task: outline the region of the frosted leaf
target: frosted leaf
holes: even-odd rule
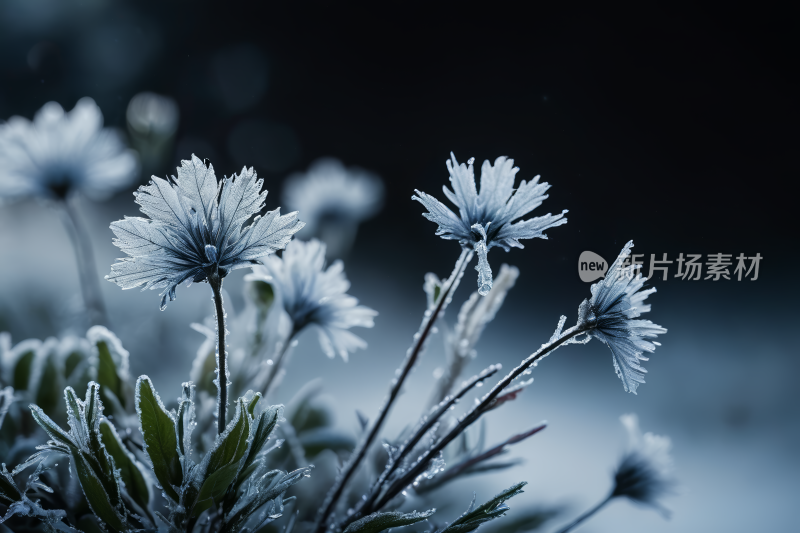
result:
[[[555,342],[560,336],[567,318],[565,315],[561,315],[556,329],[548,342],[551,343]]]
[[[260,263],[262,257],[284,248],[303,223],[296,219],[296,212],[281,216],[279,209],[255,217],[249,226],[242,225],[263,209],[266,191],[261,192],[263,181],[257,179],[253,169],[244,168],[240,174],[225,178],[218,184],[212,166],[207,166],[193,154],[191,161],[181,161],[177,178],[165,179],[154,177],[149,184],[139,188],[135,195],[143,213],[151,218],[129,217],[112,223],[111,228],[117,238],[112,242],[129,256],[112,266],[112,273],[105,277],[124,288],[162,289],[161,309],[165,308],[167,299],[174,300],[177,284],[205,281],[212,273],[224,277],[232,270]]]
[[[481,169],[480,193],[477,188],[472,165],[459,164],[452,153],[447,163],[452,189],[443,188],[444,195],[458,208],[458,215],[434,197],[418,190],[412,198],[423,204],[428,211],[422,215],[438,225],[436,234],[445,239],[458,240],[463,246],[467,246],[479,253],[479,257],[496,245],[507,251],[512,247],[523,247],[519,239],[547,238],[543,231],[566,223],[564,216],[566,210],[556,215],[549,214],[524,220],[518,220],[540,205],[548,197],[545,193],[551,187],[547,182],[539,183],[539,175],[530,182],[523,181],[514,189],[515,176],[519,169],[513,166],[513,161],[504,157],[498,157],[493,166],[486,160]],[[479,286],[488,292],[487,283],[491,284],[491,278],[487,276],[487,269],[480,266]],[[475,229],[476,224],[484,229],[485,235]],[[476,246],[482,241],[485,247],[485,252]]]

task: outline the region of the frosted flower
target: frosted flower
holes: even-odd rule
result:
[[[515,176],[519,169],[513,166],[513,160],[505,157],[498,157],[493,165],[485,161],[481,169],[480,193],[477,189],[472,164],[474,158],[469,160],[468,165],[458,163],[451,152],[451,159],[446,162],[453,190],[443,187],[444,195],[460,209],[458,216],[449,208],[433,197],[418,190],[412,198],[422,203],[428,211],[422,215],[439,225],[436,233],[445,239],[457,240],[464,246],[472,247],[478,256],[479,289],[480,295],[487,295],[492,285],[492,273],[487,258],[488,250],[497,245],[507,251],[512,247],[524,248],[519,239],[547,238],[543,231],[566,223],[567,219],[563,217],[567,210],[557,215],[548,214],[543,216],[516,221],[538,207],[549,196],[544,193],[551,187],[547,182],[539,183],[539,175],[530,182],[523,181],[514,189]]]
[[[307,225],[305,231],[313,235],[319,230],[318,226],[327,219],[347,219],[359,223],[377,214],[383,204],[384,188],[380,178],[369,172],[355,168],[346,168],[336,159],[326,158],[315,161],[305,174],[295,174],[286,179],[282,200],[287,207],[303,212]]]
[[[302,235],[317,236],[327,244],[328,252],[336,256],[346,252],[352,246],[359,224],[377,214],[383,205],[384,187],[379,177],[367,171],[356,168],[346,168],[337,159],[325,158],[314,162],[305,174],[293,174],[285,182],[282,201],[288,208],[302,212],[307,225],[304,229]]]
[[[127,149],[115,131],[102,127],[103,117],[99,108],[91,98],[82,98],[67,114],[57,102],[49,102],[38,111],[32,121],[16,116],[0,126],[0,198],[13,199],[32,197],[63,199],[76,190],[93,199],[101,200],[130,185],[138,176],[138,160],[134,151]]]
[[[615,486],[611,497],[625,496],[634,501],[654,507],[668,515],[667,511],[658,501],[673,490],[675,484],[673,463],[670,454],[671,442],[668,437],[647,433],[643,435],[640,430],[637,417],[633,414],[625,414],[620,419],[629,434],[629,448],[623,457],[615,473]]]
[[[296,332],[310,324],[318,328],[319,340],[324,352],[331,358],[338,354],[346,361],[350,352],[366,347],[366,342],[348,330],[353,327],[374,327],[373,317],[377,315],[376,311],[358,304],[358,300],[345,292],[351,287],[343,271],[343,263],[338,260],[325,269],[325,245],[316,239],[306,242],[295,240],[286,246],[281,258],[274,256],[266,257],[262,265],[253,268],[254,278],[266,281],[273,285],[276,294],[289,317]]]
[[[141,211],[151,218],[130,217],[114,222],[110,226],[117,238],[112,242],[130,256],[111,266],[113,271],[105,278],[127,289],[142,286],[142,290],[162,288],[161,310],[166,307],[167,298],[174,301],[177,284],[199,282],[216,275],[223,279],[231,270],[261,263],[263,257],[285,247],[294,233],[303,227],[303,222],[298,221],[296,212],[281,216],[280,208],[255,217],[250,225],[242,228],[244,223],[263,208],[267,191],[260,192],[264,181],[257,178],[253,169],[243,168],[241,174],[225,178],[218,184],[213,168],[193,155],[191,161],[182,161],[175,178],[163,179],[154,176],[151,182],[134,193]]]
[[[643,356],[643,352],[653,352],[660,343],[645,339],[666,333],[666,329],[648,320],[636,319],[643,313],[650,311],[651,306],[643,303],[650,294],[657,292],[655,288],[640,291],[646,280],[636,271],[641,265],[622,266],[630,254],[633,242],[629,241],[608,271],[604,279],[591,286],[592,297],[583,301],[579,308],[578,326],[589,327],[588,336],[597,338],[608,346],[612,352],[615,369],[626,391],[635,393],[639,383],[644,383],[645,370],[639,363],[649,359]]]

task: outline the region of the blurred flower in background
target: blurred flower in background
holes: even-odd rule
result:
[[[671,492],[675,485],[673,461],[670,454],[671,442],[669,437],[647,433],[643,434],[639,428],[638,417],[634,414],[627,414],[619,417],[628,432],[629,446],[615,473],[615,485],[612,496],[624,496],[636,502],[653,507],[662,512],[666,517],[670,513],[660,504],[660,499]]]
[[[329,257],[341,257],[347,254],[353,245],[359,224],[377,214],[383,206],[384,194],[384,185],[378,176],[365,170],[355,167],[346,168],[340,161],[330,158],[324,158],[318,160],[311,165],[306,173],[295,173],[288,177],[284,186],[282,201],[289,209],[298,210],[303,214],[306,226],[300,235],[305,238],[317,237],[327,244]]]
[[[138,161],[135,152],[125,146],[117,132],[103,127],[103,114],[93,100],[87,97],[80,100],[69,114],[56,102],[48,102],[36,114],[32,122],[16,115],[0,127],[0,198],[10,200],[28,197],[51,199],[64,199],[77,190],[94,200],[103,200],[132,183],[138,173]]]
[[[148,176],[156,172],[158,168],[168,163],[171,155],[180,115],[178,106],[174,99],[150,92],[143,92],[134,96],[129,102],[126,113],[127,123],[132,145],[139,153],[141,157],[144,175]]]

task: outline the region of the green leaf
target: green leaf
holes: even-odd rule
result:
[[[28,389],[32,364],[34,359],[35,354],[34,350],[28,350],[19,356],[14,367],[13,376],[13,381],[12,385],[14,389],[19,391]]]
[[[209,458],[206,470],[207,477],[202,485],[195,504],[192,510],[192,516],[195,517],[214,503],[220,503],[228,488],[235,480],[240,467],[240,463],[247,452],[250,435],[250,418],[243,398],[238,398],[235,415],[223,434],[219,437],[215,446],[209,453]]]
[[[102,341],[97,343],[98,353],[97,381],[102,387],[115,395],[120,404],[124,402],[123,387],[123,383],[118,374],[116,366],[106,342]],[[113,413],[119,415],[122,413]]]
[[[267,311],[271,306],[274,301],[275,295],[273,287],[265,281],[257,279],[252,279],[245,278],[245,297],[258,307],[263,312]]]
[[[107,451],[120,471],[121,478],[125,485],[127,492],[136,503],[143,509],[147,509],[150,498],[149,488],[137,462],[132,454],[126,450],[114,427],[106,418],[100,422],[99,430],[103,443]]]
[[[259,401],[262,397],[262,394],[260,392],[256,392],[253,396],[247,407],[247,410],[251,418],[253,418],[255,409]]]
[[[509,510],[508,506],[504,502],[512,497],[522,493],[522,488],[528,482],[520,482],[503,491],[487,502],[474,509],[475,497],[467,511],[440,533],[464,533],[472,531],[476,529],[484,523],[504,515]]]
[[[41,370],[37,374],[36,383],[30,383],[32,390],[36,391],[35,402],[38,405],[46,412],[55,413],[60,404],[59,392],[63,386],[56,364],[57,356],[55,349],[50,345],[45,353],[39,355],[45,360],[41,362]]]
[[[232,463],[215,471],[206,479],[201,488],[195,504],[192,510],[192,517],[196,517],[214,504],[219,504],[227,491],[227,489],[235,479],[239,467],[238,463]]]
[[[155,476],[166,494],[176,502],[180,501],[178,495],[173,487],[182,485],[183,475],[180,463],[174,421],[164,407],[147,376],[143,376],[138,379],[136,386],[136,406],[140,421],[146,453],[150,459]]]
[[[409,525],[427,519],[435,513],[435,508],[421,513],[415,511],[410,513],[392,512],[374,513],[358,520],[350,524],[344,531],[344,533],[378,533],[387,529]]]
[[[71,451],[71,456],[84,494],[92,512],[109,526],[118,531],[126,531],[125,516],[120,514],[120,510],[124,511],[124,507],[115,507],[111,502],[101,480],[97,475],[84,454],[74,447]]]
[[[248,455],[243,467],[245,469],[249,467],[254,462],[257,455],[263,448],[270,436],[283,412],[283,405],[275,405],[267,408],[260,414],[256,422],[255,429],[253,432],[253,438]]]
[[[82,352],[76,350],[71,352],[65,357],[64,362],[64,375],[69,378],[76,369],[80,363],[84,360],[85,356]]]
[[[210,459],[208,465],[208,471],[213,472],[234,463],[238,463],[244,456],[247,450],[250,433],[250,419],[246,414],[246,407],[242,398],[237,401],[236,412],[234,418],[229,424],[226,430],[210,453]]]
[[[77,449],[77,445],[73,440],[72,436],[65,432],[46,415],[41,408],[32,404],[30,407],[33,418],[48,435],[52,440],[63,443],[69,447]]]

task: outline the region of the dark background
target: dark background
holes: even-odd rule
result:
[[[577,255],[588,249],[612,260],[627,240],[634,239],[637,253],[763,255],[758,281],[656,281],[652,319],[670,329],[648,366],[650,373],[638,396],[624,395],[602,344],[567,348],[539,367],[535,387],[489,426],[501,437],[516,429],[519,418],[549,418],[552,428],[517,449],[529,462],[519,471],[486,477],[492,489],[524,475],[532,482],[524,504],[566,504],[574,513],[602,495],[622,439],[616,419],[621,412],[638,411],[645,429],[672,435],[683,488],[670,506],[676,511],[673,522],[620,504],[585,527],[586,531],[724,531],[785,530],[798,495],[800,420],[796,387],[797,262],[794,183],[798,177],[798,35],[794,13],[779,6],[705,8],[650,2],[631,7],[435,4],[104,2],[0,0],[0,117],[31,116],[45,101],[56,100],[69,110],[82,95],[96,99],[109,125],[125,129],[125,109],[132,95],[147,89],[176,99],[182,115],[171,164],[153,171],[163,176],[193,152],[212,160],[219,176],[252,164],[265,180],[270,210],[278,205],[282,178],[324,155],[377,172],[387,185],[386,207],[377,218],[361,226],[354,251],[346,259],[353,294],[381,313],[374,329],[362,333],[372,346],[346,363],[323,359],[311,335],[301,343],[293,370],[308,369],[298,360],[315,361],[313,372],[328,376],[330,392],[341,402],[343,426],[353,427],[352,408],[377,403],[418,322],[424,305],[419,288],[425,271],[447,275],[459,251],[456,244],[439,240],[411,196],[416,187],[443,199],[439,188],[448,181],[444,162],[452,149],[459,161],[514,157],[522,180],[539,174],[554,187],[538,214],[569,209],[569,223],[509,254],[495,248],[488,257],[496,273],[502,261],[518,265],[522,276],[481,345],[476,370],[497,359],[511,365],[547,340],[561,313],[571,322],[589,287],[576,277]],[[56,217],[32,202],[0,207],[2,272],[0,325],[18,339],[62,333],[64,326],[41,308],[78,293],[71,253]],[[154,374],[158,387],[181,383],[201,340],[186,327],[211,312],[209,297],[199,288],[179,290],[179,300],[159,314],[156,294],[125,293],[103,284],[116,331],[131,351],[133,372]],[[101,274],[116,255],[107,223],[137,210],[125,191],[106,204],[85,203],[84,216],[93,228]],[[411,386],[424,388],[441,355],[437,340]],[[227,283],[235,304],[241,302],[239,274]],[[474,272],[469,268],[458,300],[474,289]],[[286,393],[309,377],[290,370]],[[474,486],[459,487],[467,501]]]

